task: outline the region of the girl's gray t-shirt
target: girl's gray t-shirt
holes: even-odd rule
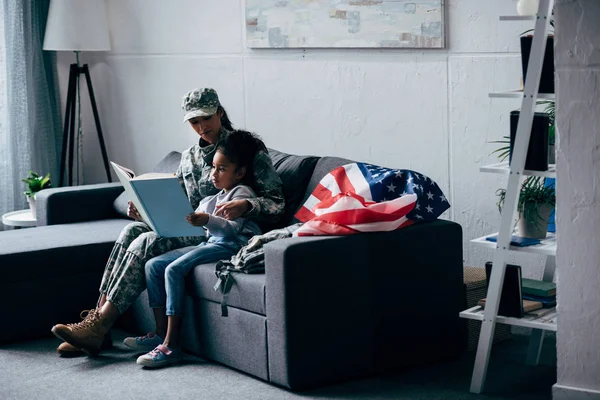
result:
[[[233,200],[247,199],[256,198],[256,194],[249,186],[243,185],[239,185],[226,192],[222,190],[218,193],[214,195],[205,197],[201,200],[196,212],[204,212],[209,214],[209,220],[206,226],[209,235],[226,238],[232,238],[242,236],[247,240],[251,237],[262,233],[258,225],[254,222],[246,218],[242,217],[233,220],[229,220],[214,215],[217,205]]]

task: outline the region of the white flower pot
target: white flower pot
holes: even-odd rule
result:
[[[28,200],[30,210],[34,219],[36,219],[36,202],[35,197],[31,197],[27,196],[27,202]]]
[[[517,4],[517,13],[521,16],[532,16],[537,14],[539,5],[539,0],[519,0]]]
[[[519,219],[517,223],[518,236],[537,239],[545,239],[547,235],[548,225],[549,218],[553,208],[549,204],[546,204],[539,206],[538,211],[540,218],[534,223],[525,220],[525,218],[519,212]]]

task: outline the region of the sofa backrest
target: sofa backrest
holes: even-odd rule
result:
[[[304,193],[318,161],[320,157],[312,156],[305,156],[289,154],[272,149],[268,149],[272,163],[281,179],[283,184],[283,191],[286,204],[285,211],[279,223],[272,226],[267,226],[263,227],[264,231],[281,227],[287,226],[292,223],[294,215],[303,203]]]
[[[351,160],[337,157],[332,157],[326,156],[319,159],[315,166],[314,170],[306,188],[303,198],[300,204],[302,205],[308,198],[312,193],[322,178],[334,169],[343,165],[356,162]]]
[[[181,153],[176,151],[172,151],[166,155],[152,170],[152,172],[161,173],[175,173],[179,166],[181,159]]]

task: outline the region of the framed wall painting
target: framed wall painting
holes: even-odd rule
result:
[[[246,36],[246,46],[252,48],[405,48],[436,49],[445,48],[444,0],[305,0],[246,0],[245,14]]]

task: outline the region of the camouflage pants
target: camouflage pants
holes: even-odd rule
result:
[[[101,295],[106,294],[108,300],[117,308],[120,313],[124,313],[146,287],[145,276],[145,263],[152,258],[171,250],[188,246],[195,246],[207,239],[203,237],[187,237],[165,238],[160,237],[143,222],[132,222],[123,229],[113,248],[106,265],[100,288]]]

